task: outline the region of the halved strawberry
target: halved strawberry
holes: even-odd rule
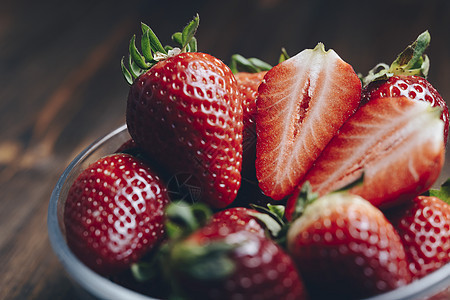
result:
[[[376,206],[391,206],[398,202],[413,198],[417,195],[427,190],[436,180],[444,163],[443,122],[439,119],[440,113],[439,109],[431,107],[427,102],[415,102],[403,97],[386,97],[374,99],[363,106],[344,124],[337,134],[330,142],[304,178],[304,181],[309,181],[313,191],[321,195],[340,189],[354,182],[363,175],[364,179],[362,184],[351,187],[350,192],[361,196]]]
[[[387,212],[387,217],[392,223],[399,234],[403,243],[409,263],[409,269],[414,279],[419,279],[450,262],[450,205],[436,197],[430,196],[418,196],[412,201],[395,210]]]
[[[313,299],[354,299],[358,299],[385,292],[407,284],[410,280],[410,274],[407,266],[406,255],[398,234],[385,217],[382,212],[367,201],[358,196],[343,192],[327,194],[315,200],[306,206],[302,215],[293,221],[287,233],[287,245],[288,251],[296,263],[299,270]]]
[[[139,260],[157,245],[164,236],[164,211],[169,201],[166,189],[160,178],[143,162],[128,154],[115,154],[101,158],[87,168],[77,177],[69,191],[64,210],[64,223],[66,231],[67,242],[72,251],[88,266],[100,274],[109,275],[117,273],[129,268],[131,264]]]
[[[265,194],[277,200],[289,195],[298,184],[316,159],[341,126],[354,112],[359,105],[361,93],[361,83],[351,66],[342,60],[333,50],[325,51],[323,44],[319,43],[315,49],[305,50],[269,70],[258,90],[256,123],[257,133],[257,148],[256,171],[260,186]]]

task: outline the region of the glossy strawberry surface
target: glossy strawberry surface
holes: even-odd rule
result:
[[[382,212],[365,200],[358,196],[345,193],[333,193],[318,199],[307,206],[302,216],[294,220],[288,232],[287,239],[288,249],[314,298],[325,299],[356,299],[382,293],[410,283],[410,274],[407,266],[406,255],[398,234],[384,216]]]
[[[255,73],[241,72],[236,73],[235,75],[240,91],[242,100],[243,112],[243,152],[242,177],[252,180],[256,179],[255,171],[256,149],[256,143],[257,139],[256,134],[256,115],[257,111],[256,106],[256,101],[258,93],[258,88],[267,72],[265,71]]]
[[[447,105],[445,101],[438,92],[425,78],[418,76],[397,75],[391,77],[387,80],[382,80],[371,82],[368,86],[364,88],[362,95],[362,103],[365,103],[373,99],[384,97],[391,97],[404,96],[414,101],[424,101],[429,103],[434,107],[436,106],[442,108],[441,119],[444,123],[444,142],[446,143],[448,137],[449,117],[449,113]]]
[[[279,64],[268,71],[258,91],[256,123],[257,133],[257,149],[256,172],[260,187],[265,194],[277,200],[281,199],[290,194],[299,183],[325,147],[345,121],[352,115],[359,105],[361,93],[361,82],[350,65],[345,62],[332,50],[325,51],[323,44],[319,44],[314,50],[308,49]]]
[[[164,210],[169,201],[164,184],[144,163],[127,154],[115,154],[100,159],[89,166],[77,177],[69,191],[64,210],[64,222],[68,245],[81,261],[94,270],[105,275],[117,273],[129,268],[130,264],[137,261],[157,245],[164,235]]]
[[[430,188],[438,177],[444,163],[443,123],[439,118],[440,112],[432,108],[427,102],[410,101],[407,97],[385,98],[374,99],[363,106],[342,126],[337,135],[333,138],[303,180],[311,182],[313,191],[323,195],[344,187],[354,182],[363,175],[363,183],[352,187],[350,191],[361,196],[375,205],[386,207],[411,199]]]
[[[419,279],[436,270],[450,262],[450,205],[436,197],[426,196],[418,196],[412,201],[400,207],[392,212],[388,213],[389,220],[393,223],[401,238],[409,261],[409,268],[414,279]]]
[[[210,55],[196,52],[197,53],[182,53],[159,62],[135,80],[129,92],[126,118],[129,132],[138,145],[153,159],[166,169],[169,178],[181,173],[189,173],[200,183],[201,199],[215,207],[225,207],[233,201],[240,186],[242,155],[242,105],[239,89],[231,71],[224,63]]]

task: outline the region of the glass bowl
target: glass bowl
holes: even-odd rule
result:
[[[64,206],[68,191],[73,182],[83,169],[99,158],[112,153],[130,138],[126,126],[124,125],[94,142],[75,157],[65,170],[59,179],[54,189],[49,203],[47,224],[49,237],[52,248],[62,264],[80,294],[80,299],[99,299],[112,300],[117,299],[136,300],[141,299],[149,300],[156,299],[138,293],[117,284],[99,275],[84,265],[71,251],[66,243],[63,216]],[[375,296],[368,299],[373,300],[391,299],[402,300],[439,300],[450,299],[450,263],[421,279],[410,284],[387,293]],[[446,171],[450,170],[449,159],[442,173],[440,183],[447,175]]]

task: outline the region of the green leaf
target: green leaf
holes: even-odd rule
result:
[[[181,42],[182,48],[184,48],[189,44],[191,40],[194,36],[198,28],[199,24],[199,15],[197,14],[194,18],[182,31],[182,37]]]
[[[166,209],[166,221],[165,223],[167,234],[169,237],[174,239],[186,236],[207,223],[212,215],[212,211],[207,206],[202,203],[197,203],[190,205],[185,202],[181,201],[173,201]]]
[[[265,228],[269,233],[272,238],[277,238],[283,227],[279,222],[270,215],[266,213],[262,212],[249,212],[249,216],[250,215],[254,217],[262,223],[263,223]]]
[[[318,198],[318,194],[317,193],[313,193],[311,184],[307,181],[303,184],[303,185],[299,194],[296,201],[293,215],[292,216],[292,221],[298,218],[303,215],[304,211],[307,206]]]
[[[129,70],[133,78],[134,79],[135,79],[140,76],[143,72],[143,70],[137,66],[137,65],[133,60],[130,54],[129,56],[129,61],[128,59],[129,66]]]
[[[220,241],[214,241],[205,245],[199,245],[189,242],[185,242],[175,245],[171,254],[171,260],[176,270],[188,275],[198,280],[205,281],[223,280],[226,277],[233,273],[235,269],[235,265],[233,261],[229,256],[228,253],[240,245],[236,244],[231,244]]]
[[[259,72],[259,69],[255,66],[246,58],[239,54],[233,54],[231,58],[232,63],[231,64],[236,71],[237,72],[241,71],[244,72],[255,73]]]
[[[182,42],[182,33],[180,32],[175,32],[172,36],[171,38],[173,42],[177,44],[177,46],[182,47],[183,47]]]
[[[134,82],[133,77],[130,72],[126,67],[124,63],[124,56],[121,60],[121,66],[122,72],[127,82],[131,85]]]
[[[281,52],[279,59],[279,63],[280,63],[290,58],[290,57],[287,52],[285,48],[283,48],[282,47]]]
[[[166,54],[167,54],[166,50],[164,48],[154,32],[153,31],[149,26],[143,23],[141,23],[141,27],[144,34],[147,30],[148,32],[151,48],[153,51],[154,52],[160,52]]]
[[[190,52],[196,52],[198,51],[197,44],[197,39],[194,37],[192,37],[192,38],[188,45],[189,45],[190,49]]]
[[[143,69],[145,69],[149,68],[149,65],[145,62],[145,58],[140,54],[136,47],[135,42],[136,37],[137,36],[133,35],[130,41],[129,50],[129,52],[133,62],[136,63],[137,66]]]
[[[450,178],[449,178],[441,185],[440,189],[430,189],[427,194],[430,196],[432,196],[436,197],[449,204],[450,204]]]
[[[141,46],[142,54],[146,61],[151,62],[149,61],[153,61],[153,57],[151,48],[149,35],[149,31],[147,29],[143,35],[141,39]]]
[[[267,71],[271,69],[272,67],[271,65],[257,58],[248,58],[248,59],[252,65],[256,67],[259,71]]]
[[[231,58],[230,68],[234,74],[240,72],[257,73],[263,71],[267,71],[271,69],[272,67],[271,65],[257,58],[246,58],[239,54],[234,54]]]
[[[133,263],[131,266],[131,271],[133,276],[137,281],[141,282],[145,282],[150,280],[154,278],[158,275],[159,269],[158,271],[155,267],[154,263],[145,262],[141,261],[142,262]]]

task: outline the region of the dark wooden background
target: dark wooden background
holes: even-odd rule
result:
[[[170,34],[181,29],[197,12],[201,16],[200,28],[197,35],[200,50],[210,53],[227,62],[234,53],[261,58],[273,64],[277,61],[282,46],[292,55],[321,41],[328,47],[332,48],[358,72],[365,73],[379,61],[389,62],[422,31],[429,29],[433,38],[428,53],[431,59],[430,80],[446,100],[450,98],[450,1],[391,0],[387,1],[273,0],[181,1],[176,0],[152,1],[137,0],[127,1],[86,0],[74,1],[1,1],[0,5],[0,281],[0,299],[74,299],[73,287],[49,246],[46,226],[47,208],[50,194],[61,172],[75,155],[95,139],[124,123],[125,106],[128,87],[121,74],[119,61],[127,52],[129,38],[134,33],[139,33],[141,20],[151,26],[164,43],[168,43]]]

